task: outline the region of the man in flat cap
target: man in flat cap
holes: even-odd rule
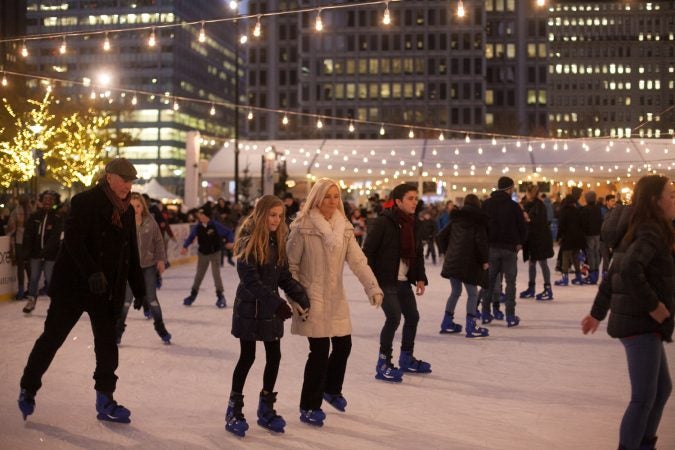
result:
[[[117,158],[107,164],[104,175],[96,186],[73,197],[70,213],[65,222],[63,243],[56,259],[49,289],[51,300],[42,335],[36,340],[20,382],[21,389],[18,403],[24,419],[35,410],[35,396],[41,385],[41,379],[61,345],[84,312],[89,315],[94,336],[96,366],[93,377],[95,381],[97,419],[123,423],[130,423],[130,411],[113,399],[117,378],[115,371],[118,365],[118,350],[115,340],[115,323],[121,312],[128,281],[136,298],[145,297],[145,291],[138,253],[134,210],[129,206],[131,186],[137,172],[133,165],[125,158]]]
[[[504,275],[505,285],[505,301],[506,323],[508,327],[519,326],[520,319],[515,313],[515,301],[517,266],[517,252],[522,248],[527,236],[527,228],[523,212],[519,205],[513,201],[511,196],[514,190],[514,181],[509,177],[504,176],[498,179],[497,190],[492,192],[490,198],[483,203],[483,209],[489,217],[488,228],[489,258],[489,286],[482,299],[482,323],[486,324],[501,316],[497,305],[493,311],[494,315],[490,311],[491,303],[499,298],[500,273]]]

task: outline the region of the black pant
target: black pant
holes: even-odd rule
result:
[[[305,368],[300,404],[300,408],[304,410],[315,410],[321,407],[323,393],[341,394],[343,385],[347,362],[351,349],[351,334],[346,336],[327,338],[308,338],[310,350]],[[329,356],[331,341],[333,349]]]
[[[247,375],[255,360],[256,346],[256,341],[240,340],[240,356],[233,373],[232,388],[232,393],[243,393],[243,390]],[[273,392],[277,377],[281,358],[280,344],[280,340],[274,341],[265,341],[264,343],[266,354],[266,363],[263,376],[263,390],[269,392]]]
[[[403,314],[405,320],[403,327],[401,345],[401,350],[406,351],[413,351],[419,317],[416,301],[411,284],[406,281],[400,281],[394,286],[387,286],[383,287],[384,296],[382,308],[386,316],[385,323],[381,331],[380,342],[380,353],[388,356],[392,356],[393,346],[393,339]]]
[[[21,387],[35,394],[42,386],[41,379],[51,363],[56,353],[81,316],[83,312],[87,312],[90,318],[94,338],[96,363],[95,371],[93,376],[96,390],[111,394],[115,391],[117,378],[115,371],[118,366],[118,348],[115,342],[115,327],[116,319],[111,302],[100,299],[74,299],[52,298],[47,314],[43,333],[37,340],[31,352],[20,383]]]

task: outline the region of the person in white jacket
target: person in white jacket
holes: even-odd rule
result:
[[[345,215],[340,189],[334,180],[322,178],[314,185],[304,205],[293,223],[287,243],[287,252],[290,271],[306,290],[310,301],[310,307],[307,311],[291,301],[294,311],[291,333],[308,337],[310,351],[305,368],[300,403],[300,420],[313,426],[322,426],[326,416],[321,407],[323,398],[339,411],[344,411],[347,404],[342,392],[347,360],[350,354],[352,329],[348,304],[344,290],[342,273],[345,261],[363,286],[368,299],[376,308],[381,305],[383,294],[354,235],[353,227]]]

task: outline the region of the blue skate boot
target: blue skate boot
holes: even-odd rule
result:
[[[160,337],[165,345],[170,345],[172,336],[166,329],[164,324],[163,321],[162,321],[154,323],[154,327],[157,333]]]
[[[393,365],[391,361],[391,356],[380,354],[379,355],[376,367],[376,373],[375,378],[381,380],[391,382],[402,382],[403,371]]]
[[[489,336],[489,330],[486,328],[478,327],[476,323],[476,318],[470,315],[466,317],[466,338],[476,338],[485,337]]]
[[[402,349],[399,359],[399,364],[403,372],[418,373],[430,373],[432,372],[430,363],[414,358],[412,351],[403,351]]]
[[[552,291],[551,286],[550,284],[544,286],[544,291],[536,295],[536,300],[541,301],[546,301],[553,300],[553,295]]]
[[[195,300],[199,291],[192,289],[190,295],[183,300],[183,304],[186,306],[191,306]]]
[[[481,323],[484,324],[490,324],[494,319],[494,318],[490,312],[488,311],[490,310],[484,310],[481,314]]]
[[[513,315],[507,315],[506,318],[507,327],[515,327],[519,325],[520,324],[520,320],[519,316]]]
[[[519,297],[519,298],[523,299],[530,298],[534,298],[535,296],[535,284],[533,283],[528,283],[528,288],[524,291],[520,292]]]
[[[575,278],[570,282],[574,285],[582,285],[584,284],[584,280],[580,272],[576,271],[578,272],[575,272]]]
[[[224,295],[222,291],[220,291],[216,292],[217,295],[216,306],[221,309],[226,307],[227,305]]]
[[[226,413],[225,422],[226,420],[225,428],[227,431],[241,437],[245,437],[245,432],[250,428],[242,412],[243,406],[244,406],[242,394],[232,393],[230,396]]]
[[[568,275],[567,273],[563,273],[561,279],[554,282],[555,285],[558,286],[568,286],[569,284],[569,280]]]
[[[259,405],[257,412],[258,419],[257,421],[258,425],[277,433],[284,433],[284,428],[286,423],[282,416],[277,415],[277,414],[273,407],[276,400],[277,392],[263,392],[260,393]]]
[[[347,400],[343,396],[341,393],[337,394],[323,393],[323,399],[336,409],[342,412],[344,412],[346,408],[347,404]]]
[[[119,423],[130,423],[130,417],[131,413],[130,410],[119,404],[109,395],[100,391],[96,391],[96,401],[97,419],[104,421],[107,421]]]
[[[319,427],[323,426],[326,416],[324,412],[320,408],[312,410],[310,409],[306,410],[301,408],[300,411],[300,420],[303,422],[313,426]]]
[[[499,305],[500,304],[493,303],[492,308],[492,314],[494,318],[494,320],[504,320],[504,313],[500,310]]]
[[[25,421],[29,415],[33,414],[35,407],[35,394],[23,388],[22,387],[18,400],[18,405],[21,412]]]
[[[449,334],[460,333],[462,330],[462,326],[458,324],[454,323],[453,318],[454,320],[454,314],[447,313],[446,311],[441,324],[441,328],[439,332],[441,334]]]

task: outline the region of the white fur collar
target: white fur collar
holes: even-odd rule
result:
[[[309,217],[312,223],[318,230],[324,239],[324,244],[329,251],[334,251],[342,247],[344,241],[345,221],[337,210],[330,220],[326,220],[317,208],[312,208],[309,213]]]

